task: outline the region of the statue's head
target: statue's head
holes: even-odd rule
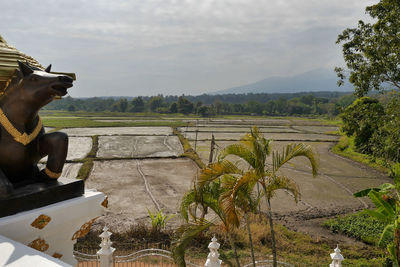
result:
[[[29,64],[18,61],[19,66],[18,75],[20,79],[18,88],[20,88],[19,93],[24,100],[28,102],[34,103],[40,107],[44,106],[56,98],[59,98],[67,94],[67,89],[73,86],[73,79],[67,75],[50,73],[51,65],[50,65],[44,70],[39,69],[31,66]]]

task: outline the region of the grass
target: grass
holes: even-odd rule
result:
[[[94,136],[92,136],[92,148],[91,150],[83,160],[83,164],[79,170],[77,177],[77,179],[79,179],[86,180],[89,176],[93,167],[94,163],[93,164],[94,159],[96,156],[98,148],[98,136],[96,135]]]
[[[275,224],[275,228],[278,254],[278,260],[292,264],[297,267],[328,266],[331,262],[330,254],[336,246],[336,242],[332,241],[328,242],[314,239],[308,235],[290,230],[279,224]],[[143,245],[152,242],[167,245],[161,248],[170,249],[168,244],[173,244],[174,239],[177,237],[177,233],[172,230],[152,231],[150,226],[139,224],[134,226],[127,231],[122,233],[113,233],[111,239],[118,252],[122,251],[128,253],[145,248]],[[192,242],[186,252],[185,258],[189,261],[204,264],[209,252],[208,245],[212,237],[215,235],[221,245],[218,252],[221,254],[220,258],[226,258],[227,261],[234,262],[233,252],[222,226],[216,225],[207,231],[197,236]],[[375,246],[354,244],[350,245],[339,244],[340,248],[345,259],[342,263],[344,267],[348,266],[357,267],[368,267],[383,266],[385,261],[386,254],[384,249]],[[250,225],[252,233],[253,242],[255,250],[256,260],[260,260],[271,259],[271,240],[269,227],[265,217],[252,216]],[[235,242],[238,248],[238,253],[243,265],[251,262],[249,244],[247,231],[244,226],[235,230],[234,235]],[[97,250],[101,239],[97,236],[101,233],[92,231],[87,236],[80,238],[75,246],[76,249],[94,248]]]
[[[93,163],[94,164],[92,159],[85,159],[83,162],[83,164],[79,170],[78,174],[76,178],[79,179],[86,180],[89,176],[93,167]]]
[[[179,127],[187,126],[187,122],[177,121],[155,121],[149,120],[126,122],[111,122],[97,121],[89,118],[73,117],[50,117],[42,116],[43,125],[47,127],[64,128],[71,128],[94,127],[123,127],[146,126],[148,127],[153,126],[158,126]]]
[[[279,224],[274,224],[277,243],[278,260],[292,264],[297,267],[328,266],[332,261],[329,255],[337,245],[335,241],[323,241],[313,238],[306,234],[290,230],[284,226]],[[345,259],[342,263],[345,266],[359,266],[368,267],[383,266],[386,257],[384,249],[375,246],[354,244],[350,245],[339,244],[340,248]],[[207,246],[212,236],[215,235],[221,245],[219,252],[230,261],[234,262],[233,253],[226,236],[220,226],[216,226],[209,231],[192,242],[193,244],[188,251],[186,258],[190,261],[194,261],[206,258],[208,251]],[[271,239],[269,225],[265,218],[253,219],[250,225],[252,233],[252,237],[256,256],[256,260],[260,260],[271,259]],[[246,264],[251,262],[250,249],[247,232],[244,226],[234,231],[234,236],[238,249],[238,253],[241,259],[241,264]]]
[[[333,219],[326,220],[323,225],[331,231],[335,233],[342,233],[348,236],[353,237],[364,242],[368,244],[377,244],[379,240],[381,234],[385,226],[385,224],[371,217],[367,214],[362,211],[356,213],[343,216],[339,216]]]
[[[41,110],[40,113],[41,116],[64,117],[81,117],[86,118],[84,117],[98,118],[102,118],[106,117],[108,119],[146,119],[150,118],[155,119],[171,119],[192,118],[205,119],[195,115],[191,114],[187,115],[181,114],[165,114],[149,112],[134,112],[136,113],[128,112],[114,112],[108,111],[98,112],[78,111],[70,112],[72,111],[54,110]]]
[[[388,173],[389,169],[387,168],[384,160],[382,159],[373,157],[369,155],[364,154],[357,152],[354,142],[354,137],[347,137],[346,135],[342,134],[341,138],[340,138],[338,143],[332,148],[332,152],[344,157],[351,159],[357,162],[362,163],[377,170]]]

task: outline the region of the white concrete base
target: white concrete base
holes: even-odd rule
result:
[[[70,265],[41,252],[26,246],[18,242],[12,240],[0,235],[0,266],[13,267],[37,266],[44,267],[73,267]]]
[[[74,236],[80,235],[90,228],[89,224],[84,224],[101,215],[104,209],[101,205],[106,196],[101,192],[86,190],[83,196],[53,204],[33,210],[23,212],[6,217],[0,218],[0,234],[8,238],[26,245],[32,244],[32,241],[36,240],[37,248],[43,252],[51,256],[61,256],[60,260],[72,265],[77,263],[73,256],[73,246],[76,241],[71,238]],[[50,218],[48,223],[41,229],[31,225],[40,215],[44,215]],[[45,223],[39,223],[35,225],[44,225]]]

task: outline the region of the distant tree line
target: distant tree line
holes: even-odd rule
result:
[[[325,115],[329,115],[333,116],[339,114],[342,110],[353,102],[355,98],[352,94],[335,92],[318,92],[316,93],[276,94],[250,94],[228,95],[174,96],[166,96],[160,95],[149,97],[119,98],[77,98],[67,97],[58,101],[54,101],[45,107],[46,109],[53,110],[83,111],[96,112],[110,111],[113,112],[139,112],[197,114],[206,117],[218,115]]]

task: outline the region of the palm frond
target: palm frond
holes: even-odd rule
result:
[[[209,166],[201,170],[200,175],[198,181],[199,186],[201,187],[210,182],[220,177],[225,174],[238,174],[238,175],[242,174],[242,170],[237,167],[236,165],[231,162],[227,160],[222,160],[222,161],[215,163],[210,164]]]
[[[315,155],[310,146],[303,143],[299,143],[301,144],[290,144],[283,148],[282,153],[281,153],[274,151],[272,154],[273,168],[273,172],[276,173],[279,169],[279,168],[292,159],[296,157],[302,157],[300,156],[306,157],[309,161],[311,165],[312,171],[313,176],[316,176],[318,171],[318,163]]]
[[[256,165],[255,160],[255,156],[253,152],[247,147],[241,144],[233,144],[226,146],[220,153],[220,158],[223,159],[227,156],[230,155],[234,155],[245,160],[248,164],[254,168],[255,168]]]
[[[172,249],[172,255],[176,264],[181,267],[185,267],[186,266],[185,259],[185,253],[186,249],[188,246],[197,235],[203,231],[209,228],[212,224],[211,222],[203,221],[196,224],[188,224],[181,226],[178,230],[181,234],[179,239],[173,244]]]
[[[265,192],[270,199],[277,189],[283,189],[288,191],[292,193],[296,203],[297,203],[300,198],[300,191],[298,186],[294,181],[287,177],[281,175],[279,176],[275,175],[277,176],[270,177],[270,178],[266,187],[266,192]]]
[[[185,193],[181,200],[179,210],[182,217],[187,221],[189,220],[188,211],[191,205],[195,203],[195,192],[193,189]]]
[[[241,209],[245,212],[252,210],[257,205],[258,201],[253,198],[252,192],[255,184],[259,178],[254,171],[247,171],[243,176],[239,177],[225,177],[223,184],[224,191],[221,195],[220,200],[225,217],[228,225],[239,226],[240,222],[240,215],[237,207]]]
[[[239,211],[237,210],[235,201],[234,197],[230,192],[226,191],[226,192],[222,193],[221,198],[221,203],[220,201],[225,217],[225,226],[229,231],[230,227],[230,226],[237,227],[240,225],[240,219]]]

